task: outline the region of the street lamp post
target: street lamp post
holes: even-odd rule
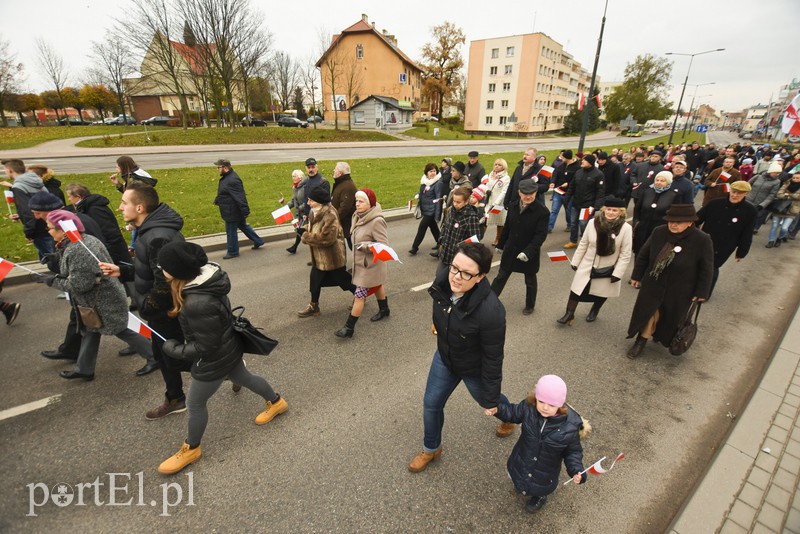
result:
[[[692,116],[691,119],[691,123],[689,126],[689,130],[694,130],[695,122],[696,122],[699,109],[700,106],[706,103],[699,100],[697,108],[695,108],[693,114],[691,107],[689,112]],[[712,96],[711,93],[707,95],[700,95],[699,99]]]
[[[687,130],[687,126],[689,122],[689,118],[691,117],[694,106],[697,90],[700,86],[711,85],[716,83],[714,82],[710,82],[702,84],[695,84],[695,89],[688,114],[685,122],[682,134],[682,140],[685,139],[685,135]],[[710,95],[705,95],[708,96]]]
[[[673,140],[674,132],[676,128],[678,116],[684,95],[693,60],[695,56],[701,55],[714,52],[722,51],[726,50],[723,48],[717,48],[719,49],[710,50],[698,53],[691,54],[685,53],[667,53],[664,55],[677,55],[690,56],[690,61],[686,76],[683,85],[682,90],[676,110],[675,119],[674,119],[668,143],[671,144]]]

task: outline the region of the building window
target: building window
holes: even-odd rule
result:
[[[501,100],[501,109],[507,109],[508,107],[508,100]]]
[[[493,59],[497,59],[499,56],[499,48],[493,48],[491,51],[491,58]]]
[[[354,120],[353,118],[354,124],[365,124],[365,116],[364,111],[354,111],[353,114]]]
[[[514,55],[514,47],[512,46],[506,48],[506,57],[513,57]]]
[[[493,118],[490,116],[486,116],[485,119],[485,124],[488,125],[492,125],[493,122]]]
[[[505,125],[507,121],[507,117],[506,116],[503,116],[499,117],[499,124],[501,125]]]
[[[494,101],[492,100],[487,100],[486,107],[486,109],[494,109]]]
[[[497,68],[496,66],[492,66],[491,68],[490,66],[490,75],[497,75]]]
[[[496,84],[494,83],[490,83],[488,86],[488,92],[492,93],[495,92],[496,88]]]
[[[511,83],[509,82],[505,82],[507,83],[503,83],[503,91],[506,92],[510,91],[511,87]]]
[[[504,75],[511,75],[512,73],[512,65],[505,65]]]
[[[356,58],[358,59],[362,59],[363,57],[363,46],[359,44],[360,45],[356,45]]]

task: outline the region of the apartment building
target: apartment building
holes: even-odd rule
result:
[[[465,121],[465,131],[472,133],[492,134],[503,133],[520,136],[532,136],[561,131],[564,119],[578,102],[579,94],[588,92],[591,74],[571,55],[563,49],[562,45],[542,32],[473,41],[470,44]]]

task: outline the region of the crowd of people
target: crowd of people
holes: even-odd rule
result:
[[[525,290],[524,316],[535,312],[541,251],[563,207],[574,274],[560,325],[572,325],[579,302],[593,303],[585,321],[594,322],[607,298],[616,297],[632,262],[629,284],[638,290],[627,333],[635,341],[626,353],[631,360],[640,357],[649,339],[668,347],[692,305],[710,299],[722,265],[733,254],[738,262],[746,257],[758,228],[773,218],[766,247],[775,248],[795,238],[800,217],[800,155],[781,148],[687,144],[584,153],[563,150],[552,165],[531,146],[513,169],[498,157],[487,174],[476,151],[468,153],[468,164],[448,158],[425,165],[417,194],[418,230],[408,253],[415,256],[430,230],[436,267],[429,293],[432,299],[432,330],[437,340],[423,399],[423,448],[407,467],[416,474],[441,457],[445,403],[461,381],[487,415],[499,418],[498,437],[510,436],[521,422],[521,434],[507,465],[516,490],[530,498],[525,508],[536,512],[556,487],[561,462],[576,485],[586,481],[579,438],[590,427],[566,402],[567,385],[558,376],[544,375],[522,403],[512,405],[502,391],[506,312],[500,297],[512,273],[523,273]],[[144,413],[149,420],[189,411],[187,438],[178,452],[159,465],[160,473],[174,474],[201,457],[201,441],[208,419],[207,402],[227,377],[237,391],[243,386],[262,397],[266,405],[254,422],[264,425],[289,408],[285,399],[263,378],[246,370],[242,344],[231,323],[230,278],[199,246],[184,240],[182,216],[159,197],[156,180],[126,156],[117,159],[117,172],[109,178],[122,195],[114,201],[90,191],[83,183],[68,184],[63,195],[50,169],[29,167],[19,160],[2,161],[9,181],[0,182],[13,191],[23,231],[51,272],[39,281],[69,294],[70,314],[64,343],[43,357],[74,362],[74,367],[59,374],[66,379],[93,380],[101,335],[114,335],[129,344],[120,354],[140,354],[146,361],[137,376],[160,370],[165,387],[164,401]],[[302,244],[309,248],[309,304],[296,315],[304,319],[320,315],[321,288],[335,286],[352,295],[352,305],[343,326],[333,334],[340,339],[352,338],[368,297],[375,294],[379,308],[371,322],[389,318],[387,259],[398,258],[389,243],[386,218],[375,190],[357,187],[346,162],[336,163],[331,184],[320,172],[316,159],[292,173],[295,240],[286,252],[294,255]],[[265,242],[246,221],[250,213],[242,181],[227,158],[214,162],[220,177],[215,203],[225,224],[228,246],[224,260],[237,258],[239,229],[259,249]],[[133,231],[129,246],[109,206],[118,203],[122,218]],[[8,325],[18,316],[19,304],[0,301]],[[488,280],[494,253],[502,255],[497,275]],[[152,333],[148,341],[130,321],[145,323]],[[187,371],[193,379],[186,395],[181,374]],[[697,194],[703,194],[701,210],[694,209]],[[487,232],[491,247],[480,243]]]

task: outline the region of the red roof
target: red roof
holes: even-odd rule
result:
[[[199,52],[196,52],[193,47],[185,44],[174,41],[169,41],[172,46],[186,59],[194,73],[200,74],[205,73],[207,69],[202,65],[197,64],[202,60]],[[211,50],[213,51],[215,47],[212,43]]]
[[[408,63],[413,67],[421,71],[423,70],[410,58],[404,53],[381,32],[377,31],[374,27],[361,18],[359,21],[344,30],[339,34],[333,36],[330,46],[316,63],[316,67],[320,65],[327,54],[335,47],[342,36],[347,33],[353,33],[372,32],[376,35],[403,60]]]

